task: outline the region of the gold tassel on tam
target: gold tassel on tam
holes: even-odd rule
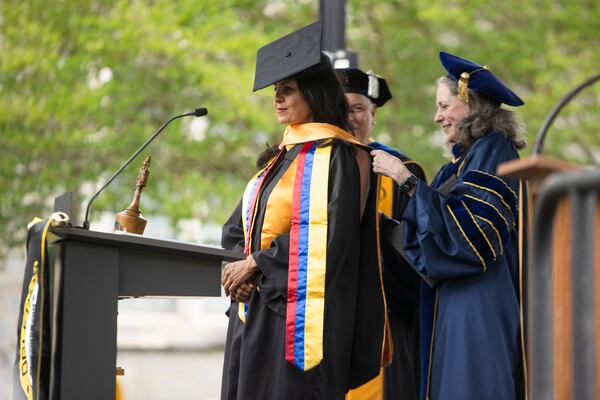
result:
[[[458,81],[458,85],[457,96],[461,101],[468,103],[469,101],[468,93],[469,87],[469,81],[472,75],[480,71],[489,71],[490,69],[486,64],[480,68],[474,70],[469,73],[467,72],[462,72]],[[477,90],[477,88],[474,89]]]
[[[468,84],[470,76],[470,74],[466,72],[463,72],[460,77],[460,78],[458,82],[458,91],[457,95],[458,99],[464,102],[468,103]]]

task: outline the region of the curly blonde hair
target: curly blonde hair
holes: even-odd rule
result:
[[[517,115],[513,112],[502,108],[495,100],[488,96],[473,91],[469,89],[468,92],[469,100],[468,104],[469,108],[469,115],[457,123],[457,140],[456,144],[465,149],[469,149],[477,140],[489,133],[494,132],[498,132],[507,136],[518,150],[522,149],[526,146],[526,142],[524,138],[524,125]],[[457,81],[445,76],[437,79],[437,85],[445,85],[455,97],[458,92]]]

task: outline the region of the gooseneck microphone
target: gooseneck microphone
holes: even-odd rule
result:
[[[99,190],[95,193],[87,204],[83,226],[84,229],[89,229],[89,223],[88,218],[91,206],[93,202],[104,189],[127,167],[163,130],[168,125],[173,121],[182,117],[191,116],[200,117],[208,114],[207,108],[197,108],[192,112],[179,115],[173,117],[167,121],[160,127],[156,131],[145,143],[140,146],[132,156],[119,168]]]

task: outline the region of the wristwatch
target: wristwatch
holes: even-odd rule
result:
[[[418,178],[413,174],[412,174],[401,184],[400,185],[400,190],[405,193],[408,193],[413,190],[417,183]]]

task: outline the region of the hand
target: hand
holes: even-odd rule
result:
[[[247,282],[241,284],[234,292],[230,292],[232,300],[239,302],[245,302],[249,299],[252,292],[256,286],[253,282]]]
[[[400,159],[382,150],[374,150],[370,153],[373,158],[372,164],[373,166],[373,171],[378,174],[391,177],[397,184],[402,184],[411,174],[411,173],[402,162]]]
[[[238,261],[226,264],[223,269],[222,276],[222,283],[226,296],[232,295],[237,297],[238,290],[242,284],[248,283],[248,282],[258,270],[258,266],[250,254],[245,260]],[[240,293],[242,294],[246,292],[243,288]]]

